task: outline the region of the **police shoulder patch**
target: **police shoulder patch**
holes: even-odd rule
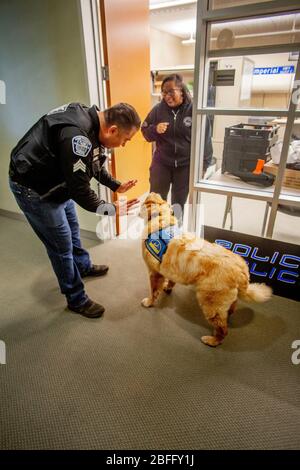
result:
[[[78,156],[82,157],[86,157],[90,151],[92,147],[92,145],[90,141],[87,137],[80,135],[73,137],[72,141],[72,145],[73,153]]]
[[[184,118],[183,122],[186,127],[191,127],[192,123],[192,117],[188,116]]]

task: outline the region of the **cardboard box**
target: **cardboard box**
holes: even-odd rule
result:
[[[283,181],[283,186],[285,187],[292,188],[300,190],[300,170],[286,169],[285,170]],[[275,165],[271,160],[264,165],[264,172],[269,173],[276,176],[278,171],[278,165]]]

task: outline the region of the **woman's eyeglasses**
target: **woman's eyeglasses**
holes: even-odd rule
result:
[[[161,95],[164,97],[168,96],[166,95],[175,96],[177,90],[180,90],[180,88],[173,88],[175,89],[171,89],[167,91],[163,91],[162,90]]]

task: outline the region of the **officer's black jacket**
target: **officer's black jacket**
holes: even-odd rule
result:
[[[92,176],[115,192],[121,183],[112,177],[103,166],[106,160],[105,149],[99,141],[99,120],[96,106],[88,107],[78,103],[70,103],[54,110],[45,115],[29,130],[12,151],[9,172],[11,179],[20,184],[36,191],[41,196],[41,200],[47,200],[57,202],[63,202],[71,198],[82,207],[92,212],[96,212],[99,206],[103,206],[105,201],[100,200],[89,184]]]
[[[156,141],[156,148],[153,157],[155,161],[174,167],[188,165],[190,161],[191,141],[192,109],[192,102],[185,101],[177,108],[173,109],[166,104],[163,100],[150,111],[142,125],[141,130],[146,140],[150,142]],[[212,147],[210,133],[210,124],[208,119],[206,122],[206,133],[204,153],[204,160],[209,160],[212,155]],[[157,133],[156,126],[162,122],[169,122],[166,132],[162,134]]]

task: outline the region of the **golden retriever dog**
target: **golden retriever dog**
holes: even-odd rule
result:
[[[228,316],[234,312],[238,298],[248,301],[263,302],[268,300],[272,294],[272,290],[264,284],[249,283],[249,268],[242,257],[217,244],[197,238],[192,233],[176,234],[166,246],[161,239],[157,239],[159,231],[164,230],[171,231],[176,229],[177,221],[168,203],[161,198],[159,194],[150,193],[142,206],[140,214],[146,222],[142,239],[142,251],[143,257],[149,271],[150,283],[150,296],[143,299],[141,304],[145,307],[152,307],[163,290],[170,294],[176,283],[195,286],[197,299],[207,320],[214,327],[214,334],[209,336],[202,336],[201,341],[207,345],[214,347],[221,344],[228,332]],[[157,253],[163,244],[165,251],[160,259]]]

